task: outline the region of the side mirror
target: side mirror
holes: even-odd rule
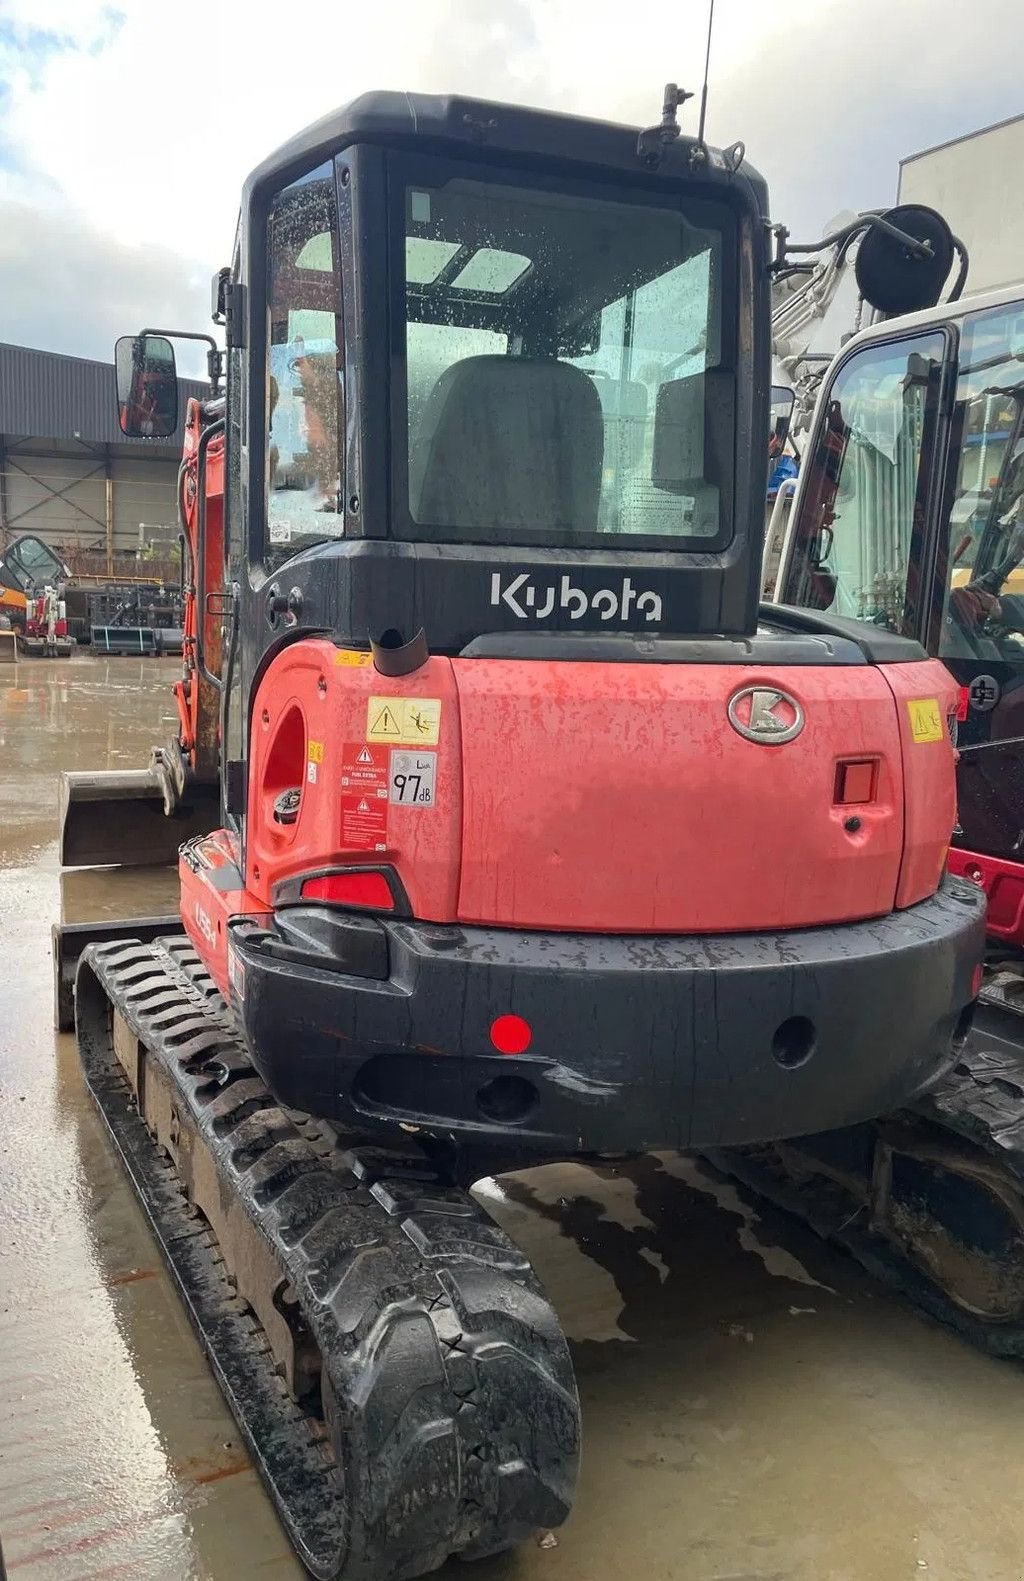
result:
[[[170,341],[162,335],[145,334],[137,337],[122,336],[115,345],[115,366],[119,425],[125,436],[143,438],[167,438],[175,432],[178,422],[178,387],[174,351]]]
[[[880,219],[917,243],[927,244],[928,256],[915,256],[905,243],[877,222],[871,223],[859,246],[855,263],[855,278],[861,295],[872,307],[890,317],[922,310],[937,303],[953,264],[956,245],[949,225],[937,211],[927,206],[909,204],[895,207],[883,213]]]

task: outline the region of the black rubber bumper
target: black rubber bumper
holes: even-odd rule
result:
[[[346,1123],[401,1124],[463,1141],[568,1157],[580,1153],[736,1145],[831,1129],[895,1110],[946,1073],[969,1020],[974,975],[984,943],[984,895],[974,886],[948,878],[933,899],[879,920],[789,933],[700,937],[618,937],[546,934],[373,920],[307,906],[280,911],[269,930],[238,922],[232,929],[232,975],[248,1042],[261,1075],[283,1103]],[[533,1032],[529,1048],[517,1056],[496,1053],[489,1038],[494,1019],[509,1012],[525,1018]]]

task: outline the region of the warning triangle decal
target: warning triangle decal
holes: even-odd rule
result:
[[[374,760],[369,748],[364,746],[356,758],[356,763],[360,765],[373,765]]]
[[[365,798],[360,801],[357,811],[360,813],[369,813],[369,807]]]
[[[376,736],[393,736],[397,737],[401,735],[401,730],[398,722],[390,707],[384,707],[371,727],[370,734]]]

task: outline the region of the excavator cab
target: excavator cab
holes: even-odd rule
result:
[[[1024,670],[1024,298],[1013,290],[974,298],[874,327],[851,340],[826,379],[807,453],[780,588],[781,602],[831,611],[917,640],[946,664],[958,683],[958,815],[949,866],[983,886],[989,897],[988,931],[1005,945],[1024,945],[1024,866],[1020,858],[1024,788],[1022,682]]]
[[[758,614],[769,375],[770,232],[764,183],[734,149],[719,152],[663,126],[644,132],[472,100],[366,97],[282,148],[246,182],[233,264],[214,285],[227,340],[227,392],[200,423],[195,637],[187,657],[219,697],[222,828],[181,848],[182,923],[242,1019],[255,1061],[276,1092],[342,1121],[414,1124],[471,1150],[480,1136],[527,1153],[749,1139],[874,1111],[947,1040],[970,996],[969,942],[948,957],[950,1002],[936,1019],[927,990],[897,1078],[885,1037],[848,1028],[845,986],[830,1010],[819,970],[760,972],[760,1007],[720,991],[712,1043],[690,1036],[700,983],[693,940],[729,936],[730,982],[745,983],[766,935],[870,926],[864,982],[888,975],[905,1008],[906,923],[917,904],[944,906],[940,880],[953,821],[949,681],[916,644],[866,639],[843,624]],[[123,360],[132,377],[168,378],[167,339],[152,331]],[[224,529],[214,531],[207,448],[223,458]],[[524,1044],[512,1080],[496,1026],[510,1015]],[[643,1081],[630,1051],[638,1039],[663,1046]],[[729,1095],[741,1069],[759,1097],[736,1105]],[[645,985],[661,961],[666,1007]],[[455,1013],[466,994],[478,1002],[469,1027]],[[859,719],[852,749],[839,696]],[[895,931],[878,958],[878,917]],[[359,1034],[337,1039],[358,1005]],[[863,995],[887,1016],[883,991]]]
[[[74,1015],[86,1073],[297,1549],[318,1577],[415,1576],[459,1554],[490,1554],[566,1517],[576,1468],[579,1409],[564,1337],[527,1263],[465,1189],[483,1174],[547,1160],[766,1141],[873,1118],[933,1084],[955,1059],[969,1021],[983,928],[981,896],[944,873],[954,814],[953,682],[915,640],[834,615],[758,607],[770,403],[768,194],[741,154],[681,135],[671,86],[661,124],[646,130],[467,99],[374,93],[318,123],[267,160],[246,182],[233,262],[214,285],[226,342],[226,393],[189,407],[181,478],[188,592],[180,737],[152,769],[172,813],[218,757],[220,824],[180,845],[180,923],[89,942],[77,966]],[[181,1220],[181,1189],[211,1241]]]
[[[231,573],[287,604],[243,633],[237,673],[251,675],[259,654],[289,630],[322,627],[342,599],[352,638],[409,640],[422,629],[432,652],[455,652],[486,632],[628,633],[637,625],[648,633],[742,632],[753,623],[757,592],[750,548],[764,471],[745,436],[767,427],[767,256],[764,184],[753,171],[675,144],[652,169],[633,134],[525,111],[504,110],[499,126],[479,126],[470,100],[417,101],[377,94],[263,165],[248,182],[234,267],[224,284],[231,400],[247,426],[229,463],[229,483],[247,503],[246,530],[230,547]],[[568,582],[544,582],[554,550]]]

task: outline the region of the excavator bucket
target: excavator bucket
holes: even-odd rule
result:
[[[61,775],[59,794],[60,836],[60,863],[67,868],[104,865],[155,866],[175,861],[179,847],[193,836],[210,832],[220,821],[219,787],[215,785],[189,784],[170,816],[166,811],[165,778],[153,764],[148,769],[99,772],[66,772]]]

